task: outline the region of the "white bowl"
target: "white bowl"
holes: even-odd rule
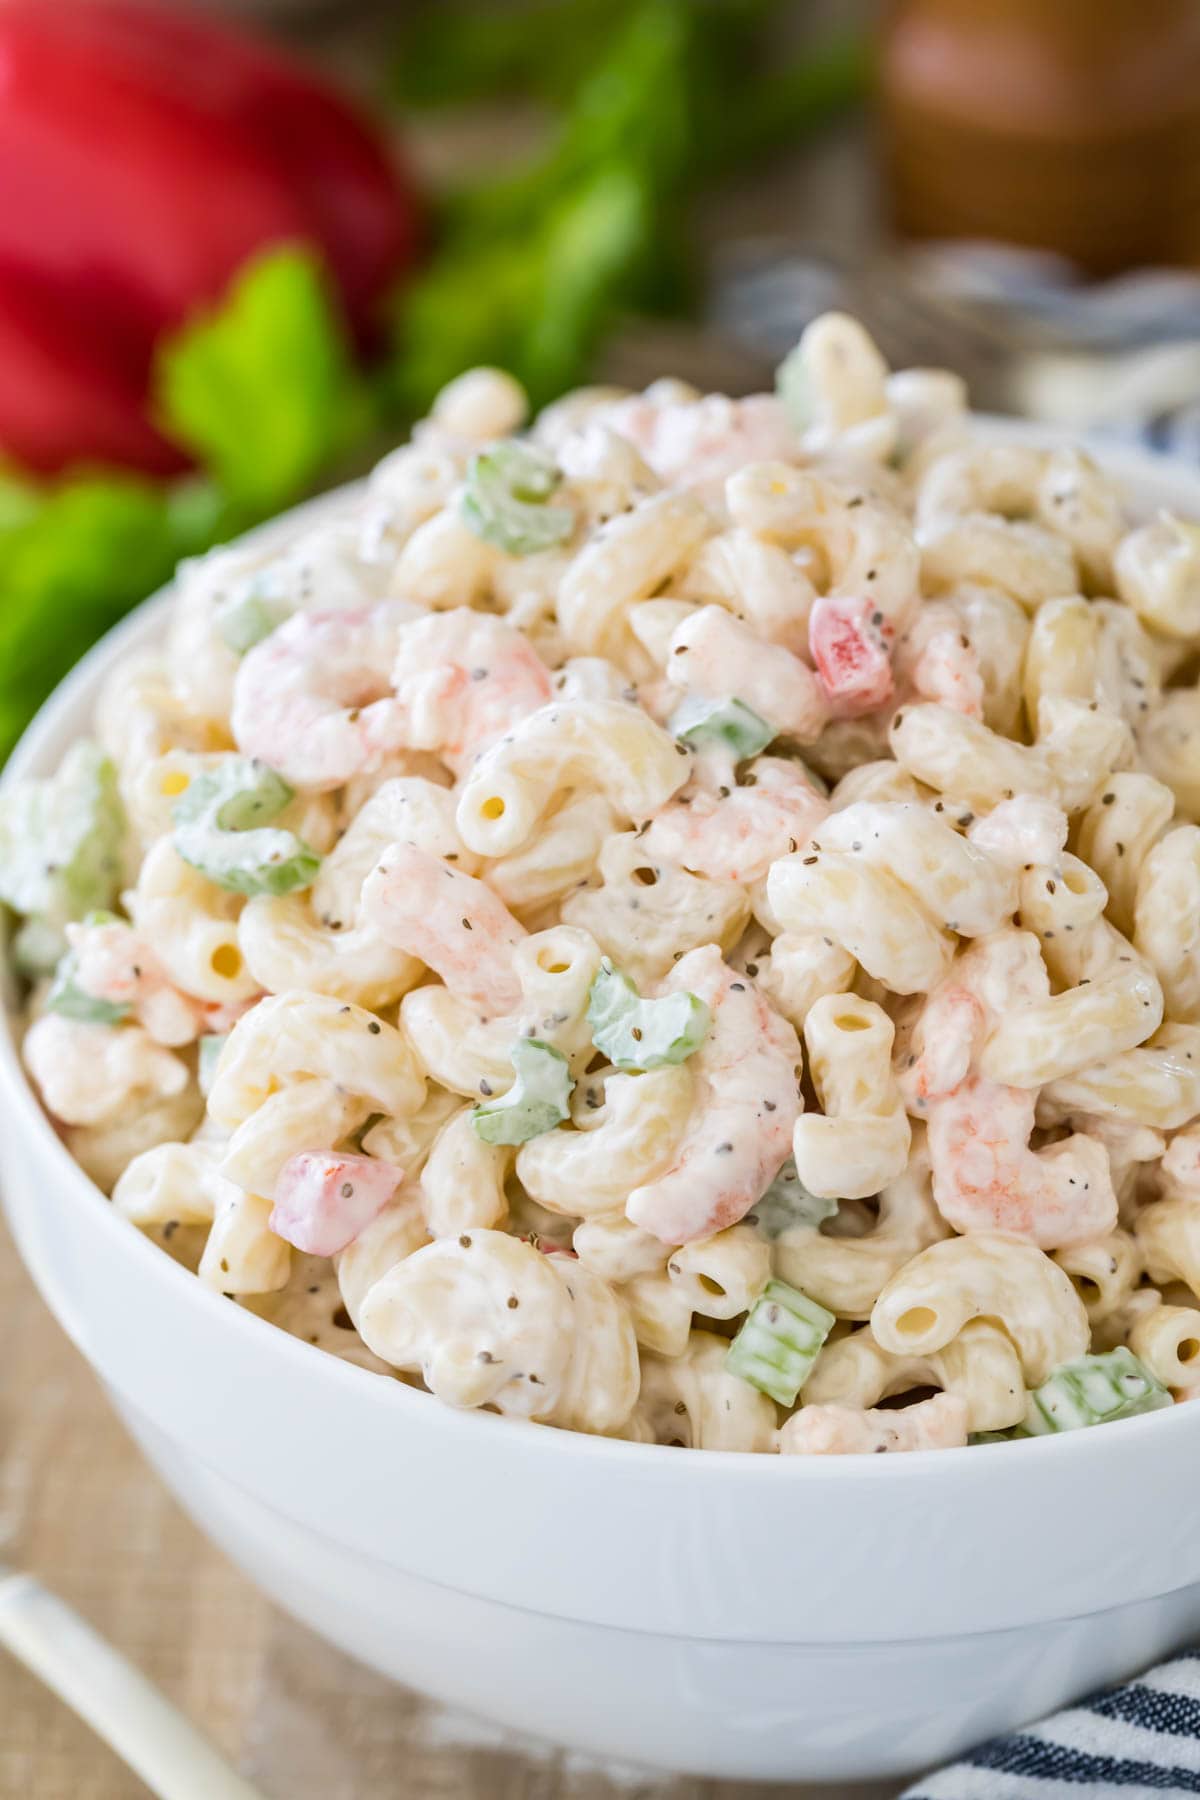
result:
[[[20,1249],[49,1306],[100,1376],[128,1427],[191,1516],[281,1605],[354,1656],[404,1682],[522,1730],[611,1757],[720,1777],[830,1780],[900,1774],[928,1765],[1135,1670],[1200,1630],[1200,1542],[1189,1507],[1200,1440],[1200,1404],[1058,1438],[884,1458],[778,1458],[640,1447],[454,1410],[309,1347],[204,1288],[112,1210],[71,1159],[35,1102],[7,1033],[0,1036],[7,1211]],[[162,601],[138,612],[95,649],[44,708],[13,756],[5,779],[48,773],[87,723],[101,682],[119,656],[161,631]],[[1144,455],[1105,455],[1142,506],[1168,502],[1200,514],[1200,477]]]

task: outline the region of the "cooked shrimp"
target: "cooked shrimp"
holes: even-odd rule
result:
[[[1008,930],[993,934],[959,957],[949,979],[929,997],[913,1037],[917,1060],[899,1076],[909,1110],[927,1119],[934,1198],[944,1218],[960,1232],[1002,1229],[1046,1249],[1087,1241],[1110,1230],[1118,1215],[1107,1149],[1092,1136],[1077,1134],[1035,1151],[1031,1144],[1038,1090],[1001,1085],[972,1072],[975,1056],[996,1013],[1036,1003],[1048,994],[1049,982],[1032,934]]]
[[[718,788],[716,794],[695,786],[668,804],[652,823],[641,840],[651,859],[662,858],[706,879],[750,883],[763,879],[772,862],[805,843],[829,811],[828,803],[806,778],[800,765],[779,758],[761,757],[750,768],[751,785]]]
[[[928,1134],[935,1200],[944,1217],[959,1231],[998,1230],[1014,1233],[1046,1250],[1081,1243],[1110,1231],[1117,1220],[1117,1205],[1105,1146],[1081,1133],[1036,1151],[1028,1143],[1034,1126],[1036,1091],[1002,1086],[971,1076],[948,1094],[928,1105]]]
[[[509,1012],[519,1005],[522,989],[513,965],[513,952],[527,934],[494,891],[482,881],[459,872],[444,860],[410,845],[392,844],[362,888],[361,917],[380,937],[418,959],[434,970],[452,993],[489,1016]]]
[[[407,715],[406,741],[411,748],[436,752],[456,773],[462,773],[485,747],[553,697],[550,673],[524,635],[502,620],[465,607],[420,618],[400,628],[393,678],[397,699]]]
[[[904,1408],[860,1410],[835,1404],[808,1405],[795,1412],[779,1432],[779,1449],[782,1454],[861,1454],[953,1448],[967,1444],[968,1403],[957,1395],[946,1393]]]
[[[913,1040],[915,1060],[899,1074],[900,1085],[907,1105],[913,1110],[932,1097],[948,1094],[967,1078],[974,1053],[982,1035],[985,1015],[981,1004],[965,986],[949,981],[927,999]]]
[[[157,1043],[170,1046],[189,1044],[200,1034],[226,1031],[246,1005],[245,1001],[232,1006],[203,1001],[178,989],[145,936],[123,920],[68,925],[65,932],[76,961],[72,980],[87,995],[127,1008]]]
[[[717,946],[709,944],[687,953],[663,982],[662,992],[693,992],[711,1008],[712,1019],[707,1036],[688,1064],[697,1086],[694,1108],[670,1166],[660,1176],[630,1193],[626,1216],[668,1244],[679,1244],[708,1236],[740,1220],[770,1184],[790,1151],[793,1126],[801,1108],[797,1079],[803,1053],[793,1028],[774,1011],[753,984],[725,965]]]
[[[236,678],[230,727],[241,751],[264,762],[297,787],[321,790],[340,786],[353,776],[375,768],[406,742],[407,714],[390,689],[400,628],[417,615],[417,608],[395,601],[362,610],[298,614],[245,655]]]
[[[800,442],[782,404],[774,396],[758,395],[736,400],[720,394],[701,396],[685,389],[682,394],[674,384],[655,384],[643,394],[634,394],[592,412],[589,425],[603,424],[631,442],[658,477],[675,485],[712,486],[749,461],[776,459],[790,462],[800,456]]]

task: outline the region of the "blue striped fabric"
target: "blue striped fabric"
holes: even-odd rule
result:
[[[995,1739],[906,1789],[901,1800],[1085,1800],[1162,1800],[1173,1796],[1200,1795],[1200,1649],[1185,1652],[1127,1685],[1103,1692],[1018,1733]]]

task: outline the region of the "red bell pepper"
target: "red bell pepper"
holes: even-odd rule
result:
[[[147,388],[156,341],[200,305],[216,300],[242,262],[264,246],[302,240],[322,250],[359,348],[373,346],[382,296],[416,254],[420,216],[411,184],[381,141],[346,101],[278,50],[222,24],[149,0],[0,0],[0,454],[30,469],[51,473],[79,460],[104,461],[166,474],[187,460],[159,434],[148,414]]]

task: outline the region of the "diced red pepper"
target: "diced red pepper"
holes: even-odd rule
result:
[[[809,620],[809,649],[819,677],[836,717],[854,717],[883,706],[893,693],[893,679],[889,656],[889,637],[886,623],[868,596],[824,595],[814,601]]]
[[[330,1257],[345,1248],[380,1213],[403,1180],[403,1171],[385,1162],[362,1155],[324,1151],[306,1151],[291,1157],[278,1175],[269,1223],[271,1230],[303,1252]]]

